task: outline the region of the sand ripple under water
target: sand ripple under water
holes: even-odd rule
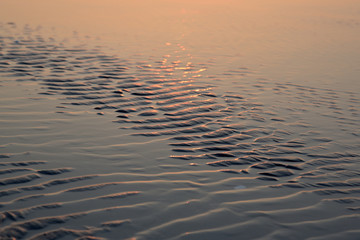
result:
[[[0,38],[0,89],[2,93],[0,153],[0,239],[359,239],[360,206],[359,137],[360,121],[359,116],[360,98],[358,93],[311,87],[256,77],[246,66],[210,76],[204,74],[211,64],[185,61],[179,52],[180,45],[174,45],[171,54],[148,59],[125,59],[82,47],[69,47],[54,40],[50,41],[38,35],[12,35],[3,28],[4,34]],[[231,86],[222,86],[226,81],[233,82]]]

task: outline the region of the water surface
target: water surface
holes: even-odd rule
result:
[[[0,186],[1,237],[7,239],[201,239],[358,239],[359,205],[359,101],[359,67],[360,5],[355,1],[220,1],[85,1],[3,0],[0,4],[0,91],[1,95]]]

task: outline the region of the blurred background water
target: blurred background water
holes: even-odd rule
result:
[[[116,1],[112,0],[98,1],[93,0],[87,1],[82,0],[74,1],[65,0],[43,1],[3,0],[0,4],[0,22],[14,22],[23,26],[28,23],[31,28],[42,27],[48,29],[56,29],[56,34],[68,39],[87,36],[84,42],[96,44],[94,40],[101,39],[101,44],[125,59],[134,54],[142,54],[148,56],[169,54],[165,44],[180,44],[188,55],[200,62],[212,59],[216,64],[216,71],[226,71],[246,66],[258,73],[276,81],[297,83],[348,90],[359,90],[359,80],[360,70],[359,63],[360,49],[359,45],[360,35],[360,5],[357,0],[335,1],[331,0],[303,1],[234,1],[230,0],[222,1],[213,0],[207,1],[170,1],[166,0],[144,1]]]

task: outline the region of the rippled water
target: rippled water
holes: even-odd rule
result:
[[[156,1],[151,3],[143,1],[124,2],[120,1],[49,1],[38,0],[30,2],[4,0],[0,4],[0,113],[0,201],[0,239],[359,239],[360,182],[359,171],[360,142],[359,49],[356,44],[360,39],[360,5],[355,1],[284,2],[212,1]]]

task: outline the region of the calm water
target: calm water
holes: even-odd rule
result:
[[[111,1],[77,0],[34,1],[2,0],[0,5],[0,164],[0,239],[168,239],[359,239],[359,167],[360,47],[360,4],[356,1],[226,1],[209,0],[187,1]]]
[[[11,1],[3,0],[1,4],[1,21],[5,23],[11,21],[21,25],[29,24],[31,28],[43,27],[55,29],[53,34],[57,34],[57,40],[61,40],[68,34],[68,40],[73,39],[72,33],[80,35],[83,42],[94,43],[83,36],[101,39],[100,45],[110,48],[125,59],[134,54],[157,57],[166,54],[171,54],[171,50],[163,46],[167,43],[180,44],[186,49],[186,54],[200,62],[212,59],[220,70],[231,70],[238,67],[250,67],[254,71],[276,81],[289,81],[295,83],[305,83],[312,86],[329,86],[347,90],[359,90],[358,78],[360,69],[358,65],[359,47],[359,4],[356,0],[336,1],[283,1],[279,0],[270,2],[264,1],[177,1],[103,1],[56,1],[49,2],[37,0],[33,1]]]

